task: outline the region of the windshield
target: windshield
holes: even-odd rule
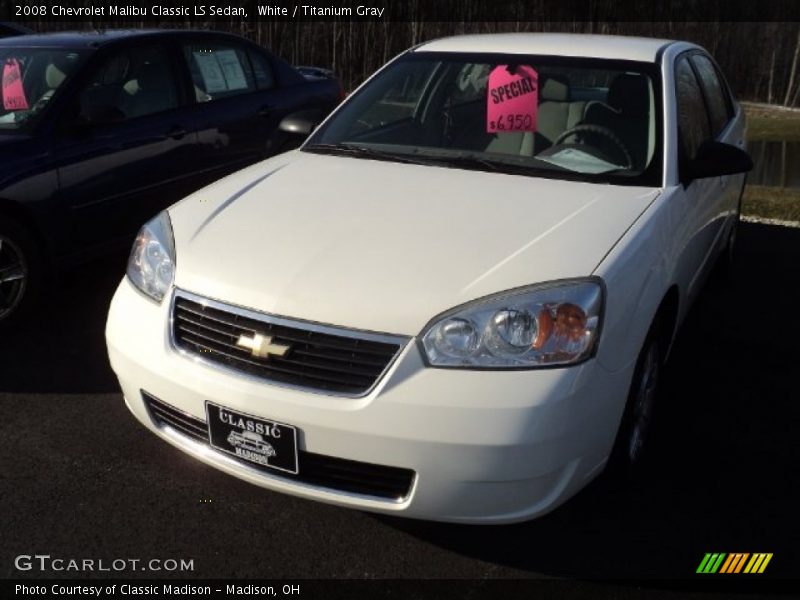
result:
[[[44,48],[5,48],[0,48],[0,64],[2,64],[2,104],[0,108],[0,130],[19,129],[25,124],[30,123],[47,105],[57,90],[74,71],[81,56],[80,52],[62,49]]]
[[[381,72],[346,102],[303,147],[306,151],[336,153],[357,157],[436,164],[446,166],[558,178],[653,186],[660,185],[660,87],[657,68],[654,64],[602,59],[510,55],[421,52],[406,54]]]

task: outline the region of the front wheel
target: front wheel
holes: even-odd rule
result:
[[[38,250],[33,240],[26,230],[14,221],[0,216],[0,327],[7,327],[18,321],[32,306],[39,293],[41,278],[41,263]]]
[[[628,398],[609,464],[612,474],[621,475],[626,478],[637,475],[640,471],[649,453],[653,422],[663,361],[660,345],[655,334],[657,327],[653,327],[638,357]]]

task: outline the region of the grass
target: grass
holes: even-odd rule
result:
[[[750,103],[742,103],[747,119],[747,132],[749,141],[800,141],[800,109],[788,109],[779,106]],[[752,216],[800,222],[800,190],[748,185],[745,190],[742,207],[742,214]]]
[[[800,190],[795,190],[772,187],[756,186],[747,185],[745,190],[742,207],[742,214],[753,216],[800,222]]]
[[[789,109],[772,105],[748,103],[742,103],[747,119],[747,132],[749,141],[800,141],[800,109]]]

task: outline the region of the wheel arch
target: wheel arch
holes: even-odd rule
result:
[[[641,467],[631,462],[628,456],[628,444],[633,425],[633,397],[634,391],[638,386],[638,379],[646,349],[650,348],[654,339],[661,358],[660,365],[668,357],[676,331],[680,298],[678,284],[673,284],[665,292],[649,324],[646,335],[639,350],[624,408],[620,415],[608,464],[609,470],[612,478],[620,482],[629,482],[641,471]]]
[[[654,316],[653,321],[657,328],[655,333],[662,351],[662,357],[666,362],[671,352],[676,333],[679,312],[680,296],[677,284],[673,284],[665,293]]]
[[[0,217],[5,217],[14,221],[30,233],[40,250],[43,259],[49,264],[52,262],[52,245],[45,234],[40,224],[32,213],[19,203],[0,197]]]

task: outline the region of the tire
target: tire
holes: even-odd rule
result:
[[[34,240],[28,231],[17,222],[0,215],[0,329],[10,327],[17,323],[29,313],[40,296],[43,278],[41,254]]]
[[[648,462],[653,421],[657,407],[658,387],[663,366],[663,354],[657,334],[659,330],[657,321],[652,326],[638,357],[625,408],[609,462],[609,472],[613,479],[626,483],[639,478],[645,469]]]

